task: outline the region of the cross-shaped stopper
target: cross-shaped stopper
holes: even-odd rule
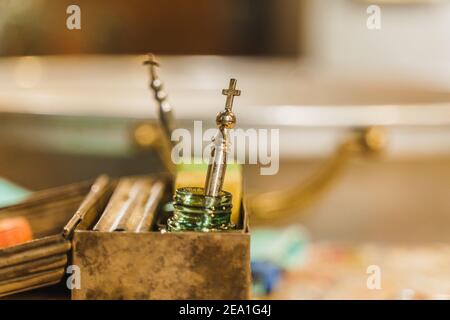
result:
[[[236,89],[236,86],[237,80],[232,78],[230,80],[228,89],[224,89],[222,90],[222,94],[227,96],[227,98],[225,108],[229,111],[231,111],[233,103],[234,96],[239,96],[241,93],[241,91]]]

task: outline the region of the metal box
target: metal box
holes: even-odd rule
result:
[[[73,264],[79,267],[81,285],[79,289],[72,289],[72,299],[250,299],[251,285],[250,256],[250,236],[248,226],[248,215],[244,206],[241,206],[240,221],[237,230],[228,232],[206,233],[197,232],[163,233],[155,229],[151,231],[138,233],[128,232],[103,232],[91,230],[106,206],[106,202],[99,199],[98,203],[92,204],[91,214],[85,214],[83,220],[74,231],[73,240]],[[105,193],[105,197],[110,197],[111,193]],[[167,198],[171,196],[168,190]]]

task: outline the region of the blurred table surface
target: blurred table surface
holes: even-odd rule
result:
[[[303,264],[283,273],[281,281],[275,288],[271,295],[264,297],[270,299],[292,299],[296,300],[311,299],[450,299],[450,245],[434,244],[410,246],[379,244],[371,243],[356,245],[348,245],[326,242],[318,242],[307,247],[307,253]],[[43,288],[2,298],[4,299],[70,299],[70,293],[61,285]],[[381,287],[369,289],[367,285],[368,279],[373,272],[367,273],[370,266],[379,267]]]
[[[274,299],[416,299],[450,299],[450,246],[442,244],[407,246],[379,244],[344,245],[333,243],[316,243],[309,248],[305,264],[283,274],[281,282],[269,298]],[[379,286],[373,276],[378,276]]]

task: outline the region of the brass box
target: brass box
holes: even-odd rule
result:
[[[106,201],[99,201],[104,205],[97,205],[91,214],[87,214],[75,230],[73,237],[73,264],[79,267],[81,279],[80,289],[72,289],[72,299],[250,299],[251,285],[250,256],[250,236],[248,228],[248,216],[244,206],[241,206],[240,222],[237,230],[228,232],[206,233],[197,232],[165,233],[155,230],[141,233],[125,232],[103,232],[91,230],[103,211]],[[167,198],[171,197],[168,191]],[[109,192],[106,196],[111,197]]]

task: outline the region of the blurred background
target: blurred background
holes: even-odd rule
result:
[[[213,127],[214,113],[224,104],[220,91],[231,77],[236,77],[243,94],[235,102],[240,128],[280,128],[280,170],[276,176],[260,176],[258,166],[245,166],[246,192],[253,195],[267,195],[263,192],[289,190],[294,195],[274,214],[252,212],[252,226],[281,227],[300,224],[308,240],[363,244],[369,242],[427,246],[435,242],[449,244],[450,236],[450,1],[404,0],[365,1],[361,0],[199,0],[192,3],[184,1],[104,0],[50,1],[0,0],[0,176],[24,189],[37,190],[92,178],[104,172],[115,176],[163,171],[154,142],[154,131],[137,130],[143,124],[157,125],[156,106],[148,89],[148,70],[142,65],[147,51],[155,53],[161,63],[161,75],[174,108],[178,126],[192,128],[192,120],[205,120]],[[67,6],[77,4],[81,10],[81,30],[67,30]],[[380,8],[380,29],[369,29],[366,22],[372,14],[368,7],[374,4]],[[430,271],[442,276],[440,291],[450,292],[448,272],[443,271],[449,262],[444,258],[440,268]],[[334,258],[355,261],[355,255],[326,249],[326,263],[335,263]],[[448,256],[441,248],[427,247],[424,260]],[[356,136],[359,140],[356,151],[338,152]],[[352,283],[349,276],[335,297],[345,296]],[[418,288],[427,288],[426,293],[437,291],[435,284],[424,287],[426,277]],[[403,254],[405,264],[414,265],[414,257]],[[370,248],[368,256],[390,255]],[[397,285],[386,296],[401,294]],[[375,146],[369,145],[375,131]],[[404,269],[401,263],[392,268]]]
[[[53,1],[12,1],[2,0],[1,20],[1,55],[85,54],[140,54],[149,50],[158,54],[205,54],[260,55],[296,55],[299,51],[298,25],[300,21],[300,2],[291,0],[271,1],[273,0],[215,1],[199,0],[194,4],[179,0],[165,2],[154,0],[150,1],[134,0],[126,2],[120,1],[61,1],[57,3]],[[65,27],[67,15],[65,10],[70,4],[75,4],[82,8],[82,31],[72,32]]]

